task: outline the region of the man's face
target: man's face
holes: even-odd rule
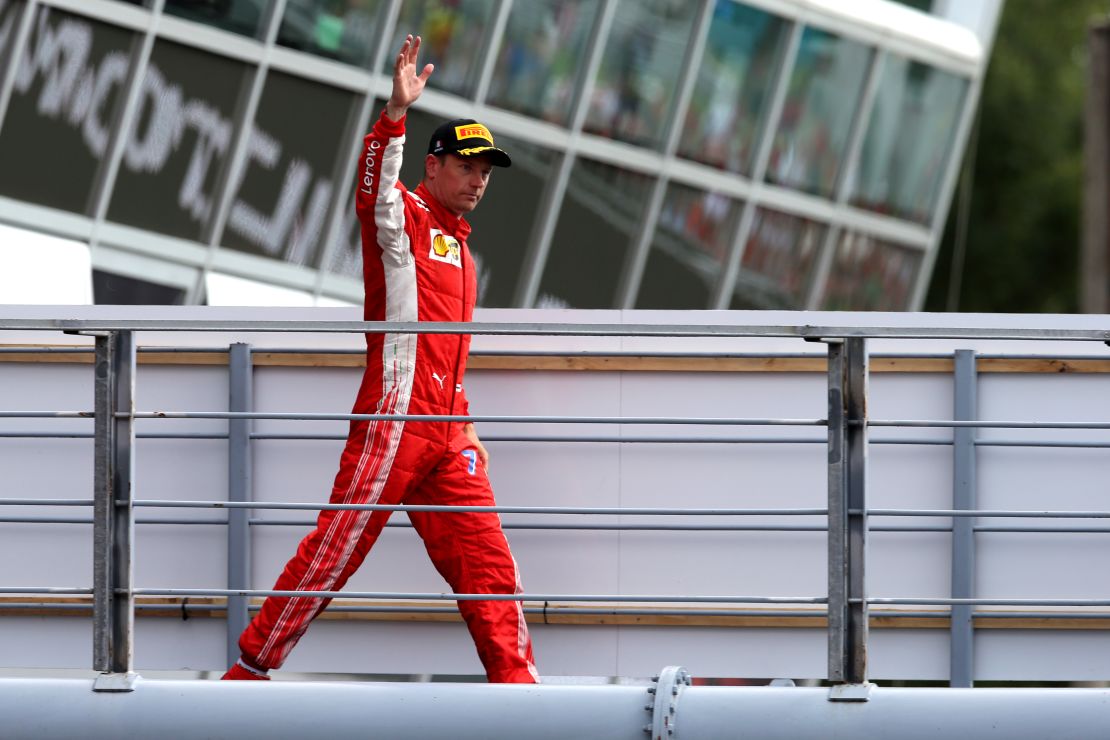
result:
[[[463,157],[452,154],[437,156],[429,154],[426,159],[426,168],[425,181],[426,186],[439,203],[449,210],[459,215],[463,215],[473,211],[481,199],[488,184],[493,167],[488,158],[482,155]]]

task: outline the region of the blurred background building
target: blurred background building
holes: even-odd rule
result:
[[[392,56],[407,31],[424,36],[423,58],[437,64],[429,88],[409,116],[410,153],[401,177],[416,185],[429,132],[443,118],[469,116],[486,122],[515,161],[512,170],[498,172],[482,206],[472,215],[481,307],[919,309],[922,305],[1004,0],[105,0],[0,0],[0,302],[245,305],[338,305],[361,302],[359,235],[351,203],[359,146],[389,91]]]

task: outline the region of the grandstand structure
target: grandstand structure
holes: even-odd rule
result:
[[[358,230],[350,200],[358,149],[389,88],[388,60],[405,32],[422,34],[427,58],[438,66],[429,90],[409,116],[410,151],[419,152],[438,119],[466,115],[486,121],[517,164],[496,177],[474,221],[481,305],[489,308],[670,309],[919,309],[922,303],[984,75],[1002,0],[527,0],[0,0],[0,264],[0,298],[9,302],[328,306],[360,303]],[[420,156],[409,156],[402,176],[410,184],[420,176]]]

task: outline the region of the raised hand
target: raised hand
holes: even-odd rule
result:
[[[434,69],[434,65],[426,64],[420,73],[416,72],[416,65],[422,38],[409,34],[403,43],[395,62],[392,93],[386,107],[386,113],[392,120],[400,120],[405,114],[410,106],[418,99]]]

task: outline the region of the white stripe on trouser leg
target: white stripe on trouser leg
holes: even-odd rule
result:
[[[536,667],[527,656],[527,649],[529,638],[529,634],[521,600],[516,600],[516,606],[518,625],[518,653],[525,662],[528,670],[538,684],[540,680]],[[520,576],[518,565],[514,557],[509,553],[513,564],[515,585],[515,594],[519,595],[524,593],[522,582]],[[506,548],[509,545],[506,539]]]
[[[332,558],[332,549],[336,540],[342,537],[341,531],[346,529],[345,538],[348,544],[359,539],[365,526],[367,512],[356,512],[352,518],[351,512],[337,512],[330,522],[328,528],[322,537],[312,560],[307,567],[295,590],[305,590],[308,584],[325,565],[325,561]],[[299,612],[310,612],[321,599],[309,597],[291,597],[284,606],[257,658],[259,662],[264,662],[278,639],[283,636],[288,625]],[[379,440],[380,435],[373,433],[380,422],[371,425],[367,432],[366,441],[347,490],[342,499],[342,503],[352,503],[351,496],[358,489],[368,461],[376,457],[372,448]],[[278,667],[283,662],[290,648],[282,648],[278,658]],[[334,581],[329,577],[321,588],[314,590],[330,590],[330,586]],[[293,641],[285,638],[284,645],[288,645]],[[350,547],[344,546],[344,551],[349,553]],[[303,627],[298,633],[303,633]]]
[[[382,353],[383,407],[380,411],[388,414],[407,413],[411,400],[418,345],[417,336],[412,334],[386,334],[383,338]],[[404,422],[385,422],[387,432],[379,433],[381,421],[368,426],[366,443],[343,500],[347,504],[362,487],[367,461],[374,460],[384,463],[373,470],[371,493],[366,503],[377,503],[392,467],[404,428]],[[383,263],[386,279],[386,305],[385,320],[390,321],[415,321],[418,317],[415,263],[392,265],[383,251]],[[336,515],[298,589],[303,590],[308,580],[326,564],[339,531],[339,525],[345,517]],[[332,567],[328,582],[332,584],[344,568],[369,519],[369,512],[360,512],[353,522],[355,535],[348,534],[338,561]],[[276,640],[299,609],[291,599],[285,606],[259,655],[258,660],[273,649]],[[283,662],[295,640],[285,638],[279,659]],[[373,454],[369,444],[384,441],[384,455]],[[319,600],[306,601],[302,609],[314,609]],[[295,638],[303,633],[311,619],[304,619]],[[403,218],[403,207],[398,206],[393,216]],[[402,231],[401,238],[407,246],[407,238]]]

